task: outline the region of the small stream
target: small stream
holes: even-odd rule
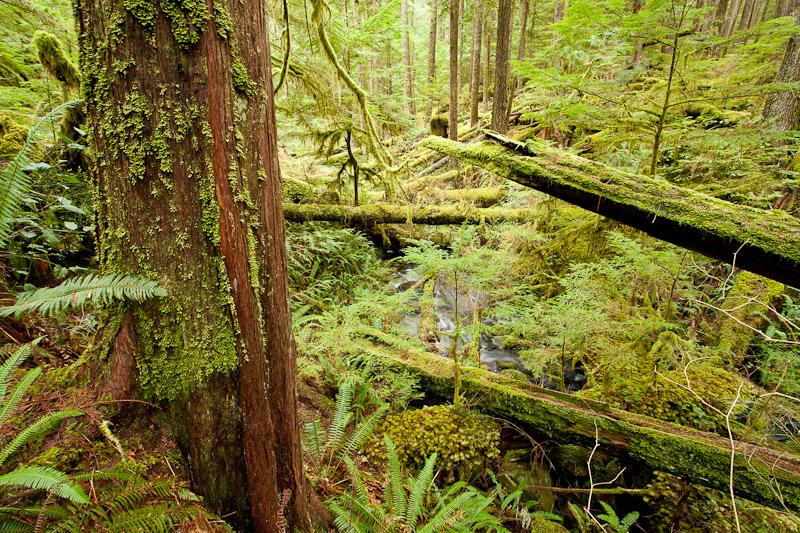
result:
[[[487,297],[486,293],[472,290],[459,292],[437,279],[434,290],[434,308],[437,318],[437,329],[442,332],[436,345],[440,355],[448,357],[454,340],[446,334],[453,334],[456,329],[456,299],[458,306],[458,311],[463,331],[458,339],[457,350],[463,350],[464,345],[473,342],[471,329],[474,313],[485,306]],[[502,337],[492,337],[483,332],[479,338],[480,358],[492,371],[498,371],[501,367],[512,368],[525,372],[520,360],[518,350],[505,348],[502,343]],[[394,289],[398,292],[403,292],[408,290],[423,278],[424,274],[417,271],[415,264],[396,264],[391,276]],[[400,323],[410,334],[419,335],[420,313],[406,315]],[[499,323],[497,319],[490,317],[483,317],[482,324],[490,327]],[[422,299],[423,285],[421,284],[415,289],[418,294],[413,301],[417,303]]]
[[[436,328],[440,331],[436,345],[440,356],[449,357],[453,341],[451,335],[456,331],[456,307],[463,330],[457,341],[457,350],[462,350],[473,341],[472,328],[474,313],[488,308],[488,293],[475,290],[458,290],[437,278],[434,288],[434,309],[437,319]],[[486,327],[479,338],[480,359],[491,371],[496,372],[506,369],[512,369],[523,373],[532,381],[543,387],[570,392],[578,391],[585,385],[587,377],[580,366],[565,365],[562,375],[564,386],[559,383],[554,383],[547,375],[535,376],[521,363],[519,350],[507,348],[503,345],[504,336],[492,336],[486,332],[495,326],[511,322],[484,315],[481,321]],[[424,286],[420,282],[425,274],[417,270],[418,265],[411,263],[392,263],[392,286],[396,292],[405,292],[417,285],[412,303],[419,306],[423,295]],[[404,316],[400,323],[402,327],[415,336],[419,335],[420,321],[420,312]]]

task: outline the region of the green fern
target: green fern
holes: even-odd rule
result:
[[[103,276],[99,275],[91,275],[81,278],[67,280],[59,286],[51,288],[42,288],[19,295],[16,305],[0,308],[0,316],[20,315],[26,312],[37,311],[43,314],[56,314],[71,306],[81,307],[90,302],[102,304],[109,303],[115,299],[122,300],[134,300],[140,302],[150,298],[167,296],[167,292],[155,282],[132,276],[126,276],[117,274]]]
[[[639,516],[639,512],[635,511],[630,512],[620,519],[613,508],[608,504],[600,500],[600,504],[604,507],[605,513],[597,515],[598,519],[602,520],[617,533],[627,533],[632,525],[635,523]]]
[[[51,131],[54,125],[60,122],[61,117],[66,110],[82,104],[82,100],[76,100],[58,106],[38,121],[29,132],[26,142],[10,163],[0,173],[0,246],[5,245],[11,233],[14,216],[31,184],[33,176],[25,170],[30,163],[36,144]]]
[[[489,514],[486,509],[493,501],[465,483],[459,482],[449,487],[441,494],[435,492],[438,503],[431,511],[425,505],[431,500],[436,454],[430,456],[416,478],[410,478],[404,484],[396,449],[390,438],[385,436],[389,469],[388,482],[384,487],[383,504],[377,507],[370,496],[353,461],[348,458],[344,460],[350,475],[354,491],[329,500],[325,503],[335,519],[334,523],[339,531],[355,533],[373,533],[385,531],[419,531],[423,533],[432,533],[442,531],[472,531],[483,530],[508,533],[498,518]]]
[[[89,502],[88,497],[80,486],[70,481],[67,475],[57,470],[47,467],[24,467],[0,476],[0,486],[18,486],[36,490],[45,490],[78,504],[85,504]]]

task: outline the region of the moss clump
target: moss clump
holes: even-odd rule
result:
[[[17,123],[5,113],[0,113],[0,157],[10,156],[16,154],[22,147],[25,143],[28,133],[27,129],[23,126]]]
[[[34,41],[40,62],[51,75],[69,89],[73,89],[79,87],[79,74],[78,70],[70,59],[66,55],[59,40],[53,34],[39,30],[34,35]]]
[[[436,135],[442,137],[447,137],[447,135],[449,124],[449,117],[446,112],[441,114],[433,115],[429,122],[432,135]]]
[[[383,445],[383,434],[389,435],[397,447],[399,460],[411,470],[423,468],[426,458],[437,452],[436,469],[452,472],[458,469],[466,472],[482,465],[487,461],[499,456],[498,444],[500,435],[498,424],[488,417],[465,410],[458,410],[451,406],[441,405],[415,410],[411,410],[388,416],[367,451],[368,456],[375,460],[385,460],[385,449]]]

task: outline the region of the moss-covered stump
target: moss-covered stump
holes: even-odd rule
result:
[[[461,392],[466,397],[475,398],[477,408],[486,413],[509,420],[536,435],[561,442],[593,447],[597,439],[603,450],[644,462],[652,468],[674,474],[694,483],[724,491],[728,491],[731,450],[728,440],[717,435],[698,431],[613,408],[602,402],[576,397],[502,377],[477,368],[461,367]],[[773,448],[749,442],[737,441],[733,485],[737,495],[776,509],[787,508],[795,512],[800,511],[800,458],[777,445]],[[452,398],[454,381],[452,365],[442,363],[442,358],[425,352],[411,344],[398,343],[397,338],[370,328],[362,328],[362,349],[382,358],[383,362],[411,372],[420,378],[421,385],[427,392],[446,398]]]
[[[488,133],[514,149],[488,141],[468,146],[437,137],[429,137],[422,142],[423,146],[460,159],[522,184],[641,230],[655,237],[737,266],[793,286],[800,284],[800,221],[779,210],[765,210],[738,205],[672,184],[662,179],[631,174],[534,142],[522,143]]]
[[[339,222],[347,226],[369,226],[378,224],[404,223],[409,222],[432,225],[501,223],[508,221],[522,223],[534,220],[538,215],[538,211],[531,209],[484,209],[476,208],[468,210],[461,208],[441,206],[437,207],[429,206],[408,208],[403,206],[386,204],[377,204],[355,207],[319,204],[291,204],[287,203],[283,206],[285,219],[292,222],[323,221]]]

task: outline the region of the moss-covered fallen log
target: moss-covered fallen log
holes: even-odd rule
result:
[[[694,483],[728,492],[730,480],[729,473],[731,454],[730,441],[718,435],[694,430],[614,408],[605,403],[586,399],[538,387],[476,368],[461,366],[461,393],[481,411],[510,421],[536,436],[561,442],[593,447],[596,439],[603,450],[643,462],[654,469],[671,473]],[[773,508],[800,512],[800,456],[748,442],[737,441],[733,482],[736,495]],[[398,342],[397,338],[370,328],[363,328],[361,349],[379,357],[384,366],[406,370],[419,377],[422,387],[429,393],[445,398],[452,398],[454,383],[453,366],[438,356],[424,352],[410,343]]]
[[[735,204],[674,185],[661,179],[625,173],[604,165],[537,143],[508,143],[512,148],[488,141],[467,146],[441,138],[429,137],[421,145],[481,167],[512,180],[638,229],[658,238],[796,287],[800,285],[800,221],[779,210],[764,210]]]
[[[321,221],[339,222],[348,226],[363,227],[378,224],[404,223],[409,222],[429,225],[499,223],[507,221],[521,223],[533,221],[539,212],[534,209],[490,209],[474,208],[466,211],[462,208],[446,206],[426,206],[409,208],[404,206],[385,204],[375,204],[356,207],[322,204],[297,204],[285,203],[283,207],[285,219],[292,222]]]

